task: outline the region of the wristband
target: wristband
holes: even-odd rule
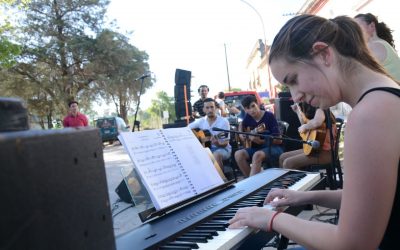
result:
[[[273,230],[273,222],[276,216],[280,213],[282,212],[280,211],[276,211],[272,216],[269,224],[268,231],[268,232],[272,232]]]

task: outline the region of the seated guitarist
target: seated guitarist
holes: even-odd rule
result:
[[[229,130],[230,126],[228,120],[225,118],[217,115],[217,110],[215,100],[211,98],[206,98],[202,101],[204,102],[203,111],[206,115],[206,116],[200,118],[189,124],[188,127],[192,129],[208,130],[211,134],[211,145],[210,149],[215,159],[218,163],[221,168],[223,167],[223,160],[229,159],[231,155],[231,147],[229,143],[229,133],[224,139],[219,139],[218,136],[221,132],[213,131],[212,128],[215,127],[222,129]]]
[[[279,159],[280,168],[281,167],[288,169],[302,169],[313,164],[329,164],[331,161],[331,156],[330,135],[326,128],[325,112],[321,109],[317,109],[304,102],[302,103],[292,105],[292,109],[297,115],[302,125],[297,129],[301,135],[303,140],[308,140],[302,136],[312,131],[315,130],[322,135],[320,142],[321,147],[319,150],[315,150],[308,153],[306,148],[286,152],[281,155]],[[332,131],[335,138],[336,136],[336,128],[333,115],[330,111],[332,119]],[[303,147],[311,147],[306,145]],[[319,139],[317,138],[309,138],[312,139]]]
[[[255,175],[261,171],[262,163],[270,157],[278,159],[279,155],[284,151],[280,145],[282,142],[279,140],[273,140],[271,145],[271,140],[267,138],[263,138],[258,136],[249,136],[247,139],[245,135],[240,134],[241,140],[250,140],[250,146],[235,152],[235,159],[238,165],[245,177]],[[278,136],[280,135],[277,120],[271,112],[261,110],[255,96],[249,95],[242,100],[242,105],[246,113],[246,114],[242,122],[239,126],[239,131],[244,132],[248,132],[248,130],[252,130],[255,132],[269,135]],[[250,159],[252,164],[247,163]]]

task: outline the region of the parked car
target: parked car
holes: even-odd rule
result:
[[[103,117],[96,120],[95,121],[96,127],[99,128],[100,134],[103,142],[108,142],[111,144],[116,140],[118,140],[118,135],[122,132],[129,131],[130,127],[126,125],[125,121],[122,118],[118,117]]]
[[[244,97],[248,95],[252,95],[256,97],[258,103],[260,104],[261,108],[263,108],[264,104],[264,103],[259,94],[255,91],[233,91],[235,92],[231,92],[225,93],[225,103],[228,105],[240,105]]]
[[[260,105],[261,110],[266,110],[271,112],[274,113],[274,108],[273,104],[266,104],[260,94],[256,91],[234,91],[236,92],[231,92],[225,93],[225,102],[227,105],[234,106],[240,106],[241,102],[245,96],[250,95],[252,95],[256,97],[256,99]]]

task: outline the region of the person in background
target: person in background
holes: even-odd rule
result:
[[[203,101],[204,105],[203,108],[203,112],[207,115],[200,118],[189,124],[188,127],[192,129],[199,129],[203,131],[208,130],[211,134],[211,138],[209,138],[211,143],[210,149],[215,159],[218,163],[221,168],[223,167],[223,160],[229,159],[231,155],[231,146],[229,143],[229,133],[225,136],[223,138],[219,138],[219,135],[222,133],[218,131],[213,131],[212,128],[215,127],[226,130],[230,129],[229,123],[227,119],[218,115],[217,114],[217,110],[215,100],[211,98],[205,98]]]
[[[400,229],[400,186],[399,182],[400,136],[400,85],[385,70],[369,50],[359,25],[350,17],[340,16],[329,20],[318,16],[303,14],[290,19],[277,34],[270,49],[269,62],[273,76],[280,82],[289,87],[294,102],[306,102],[315,107],[326,109],[342,101],[348,103],[353,108],[347,120],[344,141],[344,184],[342,190],[297,191],[286,189],[272,189],[264,201],[277,208],[277,212],[260,206],[239,209],[233,219],[229,220],[230,228],[240,228],[246,226],[279,233],[308,249],[397,249]],[[337,225],[302,219],[280,211],[280,207],[313,204],[341,210]]]
[[[246,148],[235,151],[235,159],[240,169],[245,177],[254,175],[260,172],[262,167],[262,162],[268,159],[269,157],[278,159],[283,150],[280,145],[282,141],[272,140],[272,145],[270,145],[271,139],[257,136],[248,136],[248,139],[245,135],[239,134],[241,141],[248,141],[249,146],[244,143]],[[252,131],[254,133],[260,133],[264,135],[280,136],[280,133],[277,121],[272,113],[267,111],[261,110],[259,105],[255,96],[250,95],[243,98],[242,105],[246,113],[246,114],[242,122],[239,126],[239,131],[244,132]],[[249,165],[248,161],[252,163]]]
[[[227,117],[229,113],[227,107],[227,106],[224,101],[225,100],[225,96],[224,92],[219,92],[217,96],[217,98],[215,98],[215,100],[217,104],[219,110],[218,114],[224,117]]]
[[[207,85],[202,85],[198,88],[198,92],[200,96],[200,99],[196,101],[193,105],[193,114],[194,118],[198,118],[203,117],[206,115],[204,111],[203,112],[204,101],[207,97],[209,92],[209,89]]]
[[[83,114],[79,112],[78,102],[76,101],[70,101],[68,104],[69,108],[69,112],[67,116],[64,118],[63,122],[63,126],[66,127],[77,127],[88,126],[88,118]]]
[[[365,14],[359,14],[354,17],[355,21],[359,24],[362,30],[368,45],[368,46],[372,53],[388,72],[395,80],[400,81],[400,59],[396,51],[392,34],[392,30],[383,22],[378,22],[378,18],[374,15],[370,13]]]
[[[302,169],[313,164],[329,164],[331,161],[331,151],[330,134],[327,128],[325,113],[322,109],[317,109],[304,102],[297,104],[292,105],[292,109],[298,116],[301,126],[297,129],[301,135],[305,136],[312,131],[316,131],[316,137],[324,137],[322,138],[313,138],[314,141],[320,139],[320,148],[315,150],[310,150],[312,153],[306,154],[304,149],[305,148],[286,152],[280,155],[279,160],[279,166],[286,169]],[[336,136],[336,126],[333,114],[330,114],[332,123],[332,132],[334,139]],[[308,150],[310,146],[305,146]],[[303,140],[307,140],[307,138],[302,138]]]

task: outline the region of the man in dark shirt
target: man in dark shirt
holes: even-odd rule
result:
[[[240,139],[247,142],[244,149],[241,149],[235,152],[235,159],[240,169],[244,175],[246,177],[254,175],[258,173],[262,170],[262,162],[270,158],[275,159],[279,159],[280,154],[282,154],[283,150],[280,144],[283,143],[279,140],[266,138],[257,136],[247,136],[240,135]],[[265,135],[275,136],[279,137],[280,133],[277,121],[273,114],[267,111],[261,110],[255,96],[250,95],[243,98],[242,105],[246,113],[243,121],[239,126],[239,131],[246,132],[259,133]],[[248,161],[251,161],[250,165]]]
[[[198,88],[198,92],[200,96],[200,99],[195,102],[193,106],[193,116],[196,118],[203,117],[206,115],[204,111],[203,110],[204,105],[204,101],[207,97],[209,90],[208,86],[206,85],[202,85]]]

